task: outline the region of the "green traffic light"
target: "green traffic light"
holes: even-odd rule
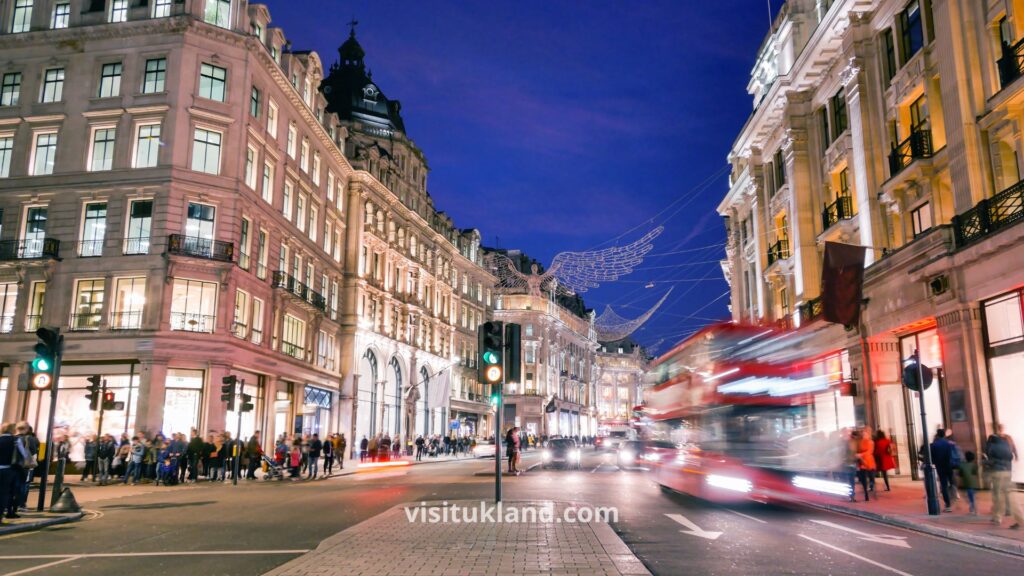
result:
[[[492,351],[485,351],[482,356],[485,363],[490,364],[496,364],[499,362],[499,358],[497,354]]]
[[[37,372],[47,372],[51,370],[51,365],[48,359],[42,357],[38,357],[33,360],[32,365],[33,370]]]

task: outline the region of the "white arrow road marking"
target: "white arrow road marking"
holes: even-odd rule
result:
[[[689,529],[690,530],[680,530],[681,533],[689,534],[695,536],[711,540],[717,539],[723,532],[710,531],[706,531],[700,528],[694,523],[685,517],[679,514],[666,514],[666,516]]]
[[[831,549],[858,559],[875,566],[899,575],[902,576],[912,576],[911,574],[904,572],[862,556],[827,543],[802,534],[797,535],[800,537]]]
[[[876,543],[884,544],[909,549],[911,547],[904,536],[881,535],[865,533],[848,527],[822,520],[811,519],[810,521],[819,524],[848,532],[857,535],[860,539]]]

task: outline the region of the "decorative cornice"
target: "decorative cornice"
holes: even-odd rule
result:
[[[206,120],[227,126],[233,124],[236,120],[235,118],[215,113],[192,106],[187,108],[187,111],[193,116]]]
[[[157,114],[165,113],[170,110],[170,106],[165,104],[161,105],[143,106],[125,108],[125,111],[130,114],[134,115]]]
[[[54,114],[52,115],[45,115],[25,117],[24,120],[29,123],[35,124],[40,123],[55,123],[62,122],[66,119],[66,114]]]
[[[118,118],[126,111],[122,108],[116,108],[104,110],[88,111],[82,112],[83,116],[88,119]]]

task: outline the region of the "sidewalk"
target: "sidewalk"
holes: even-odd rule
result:
[[[615,576],[650,574],[607,523],[520,523],[410,522],[402,504],[324,540],[316,549],[269,572],[267,576],[338,576],[533,575],[537,574]],[[559,502],[523,502],[503,502],[505,508],[554,506],[555,518],[561,519],[563,511],[574,504]],[[481,501],[448,501],[448,505],[479,507]]]
[[[1024,529],[1011,530],[1007,527],[1013,523],[1012,518],[1004,517],[1001,528],[990,523],[991,502],[991,491],[980,491],[976,493],[978,516],[969,516],[966,492],[960,489],[961,500],[953,504],[953,513],[941,513],[937,516],[928,516],[923,483],[907,479],[890,479],[892,492],[884,492],[884,481],[876,479],[876,491],[870,502],[864,502],[859,484],[857,488],[857,502],[823,496],[812,496],[805,499],[803,503],[816,507],[879,521],[908,529],[1012,554],[1024,556]],[[1024,494],[1016,493],[1017,504],[1024,506]],[[943,503],[939,494],[940,510]]]
[[[46,512],[40,513],[32,511],[30,512],[19,512],[21,518],[15,519],[10,519],[4,518],[3,523],[0,527],[0,535],[4,535],[35,530],[46,527],[75,521],[81,519],[84,514],[80,512],[76,513],[50,513]]]

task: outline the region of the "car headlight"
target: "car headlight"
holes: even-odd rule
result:
[[[581,458],[581,451],[578,449],[574,449],[571,453],[572,458],[578,462]]]
[[[543,450],[542,452],[542,456],[543,460],[548,461],[550,461],[552,456],[550,450]]]
[[[746,493],[752,492],[753,487],[752,483],[749,480],[742,478],[723,476],[712,474],[706,475],[706,482],[711,486],[728,490]]]
[[[619,459],[623,461],[630,461],[634,460],[636,455],[633,451],[627,450],[623,450],[619,452]]]

